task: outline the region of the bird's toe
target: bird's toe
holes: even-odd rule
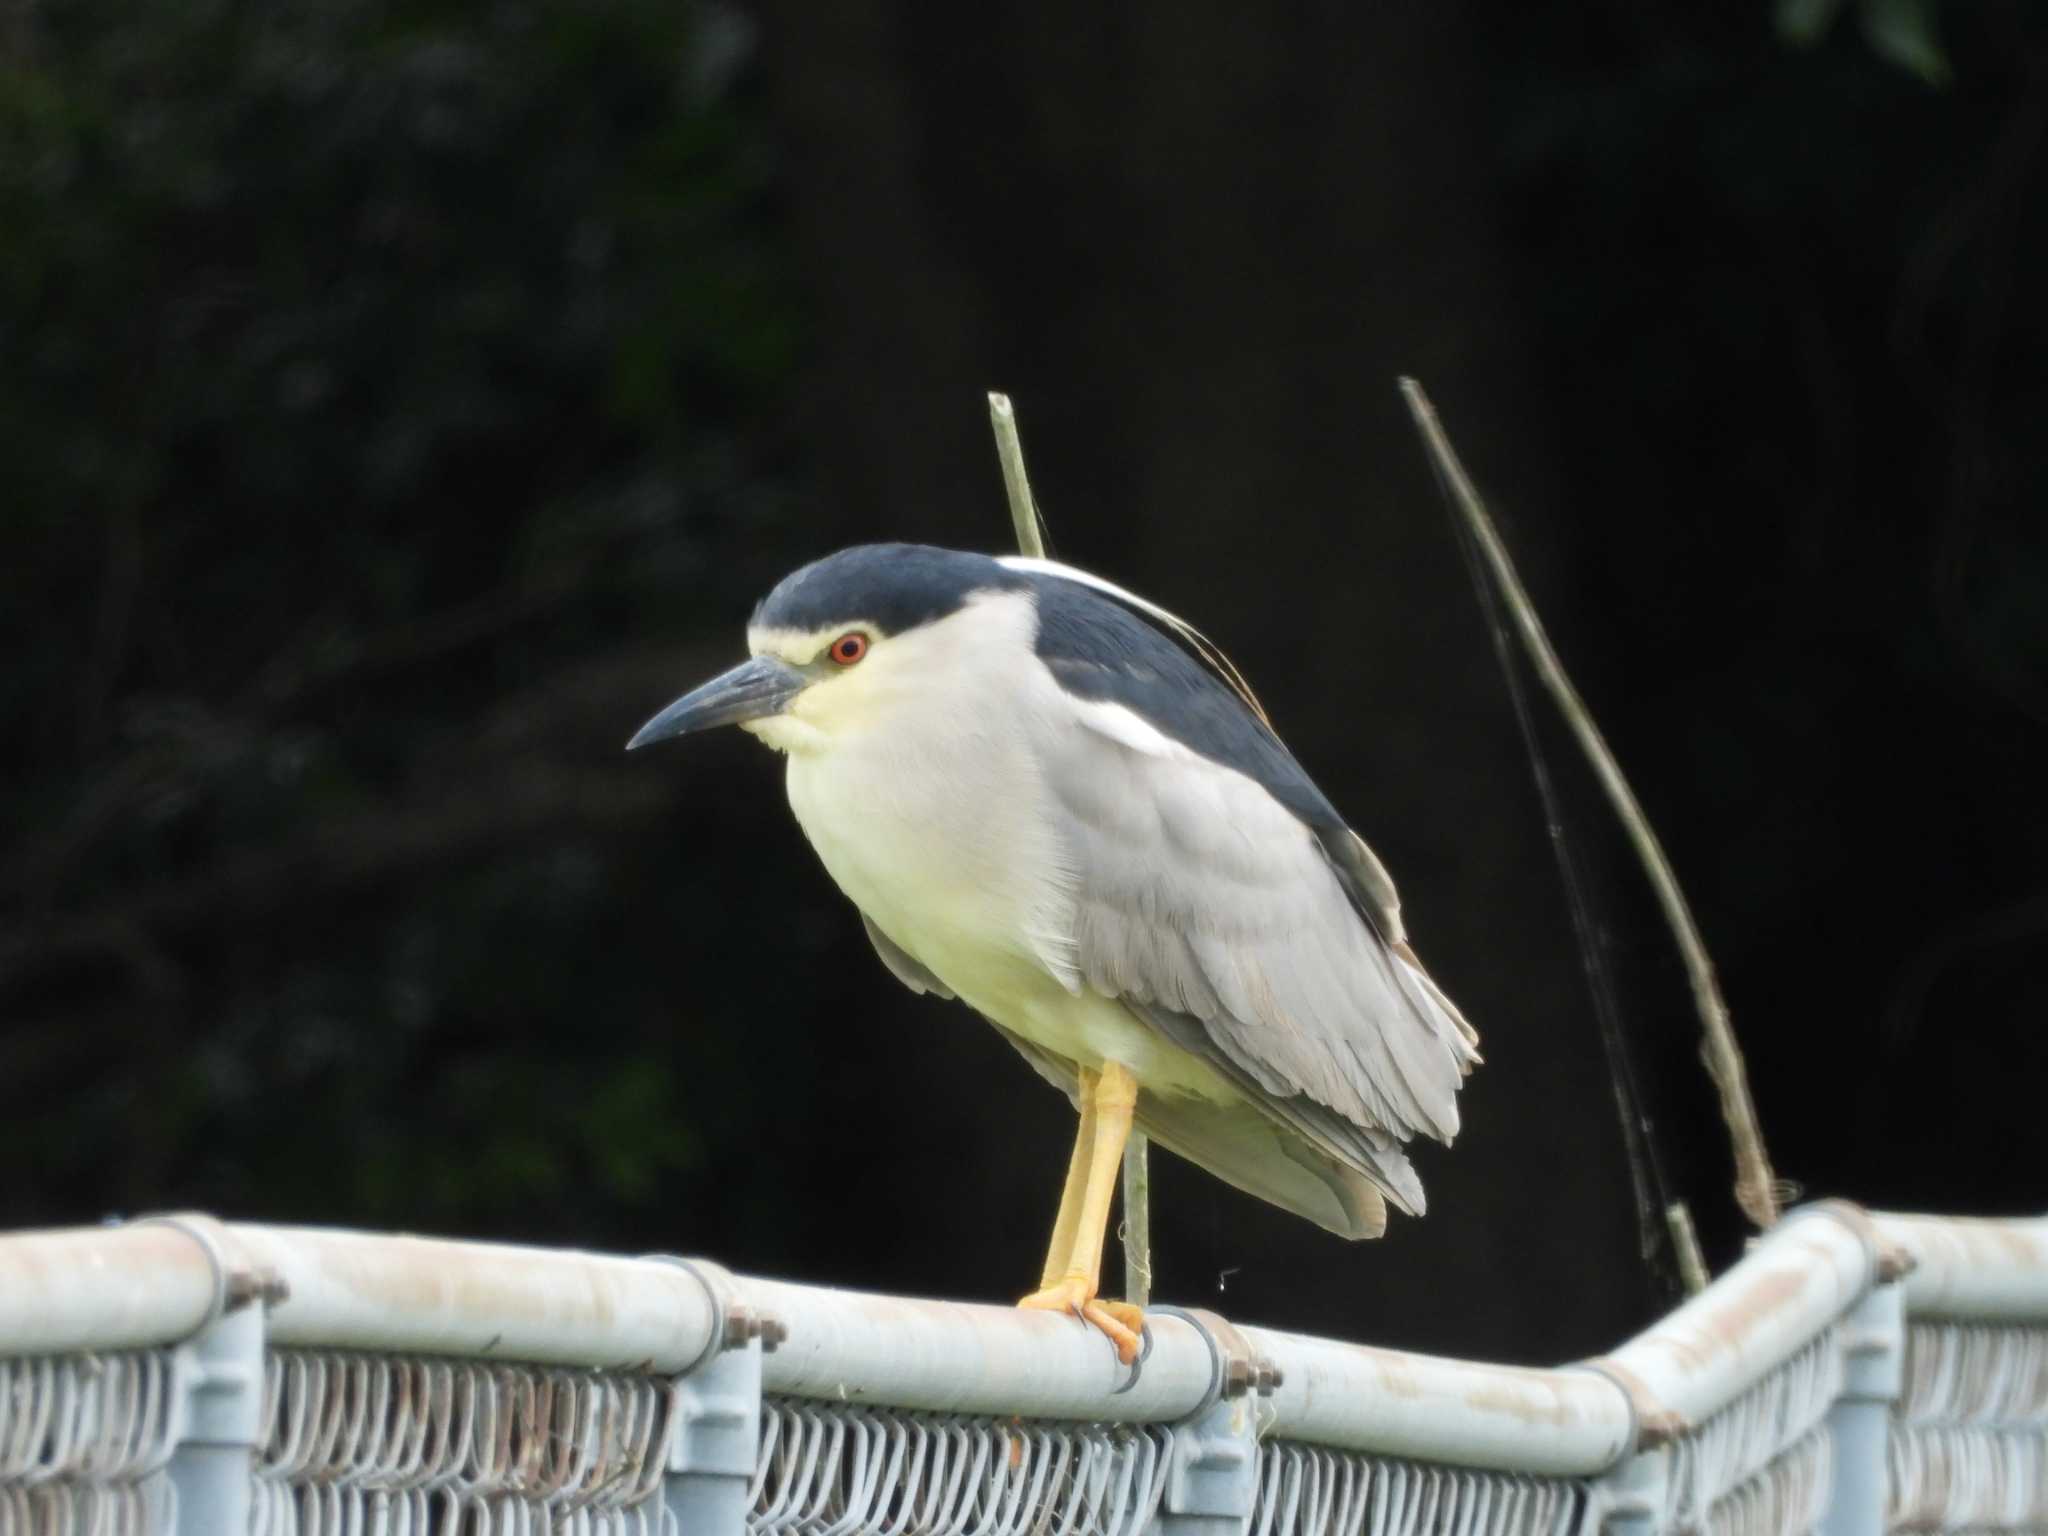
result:
[[[1120,1301],[1100,1300],[1094,1303],[1126,1329],[1135,1333],[1142,1333],[1145,1326],[1144,1308],[1132,1303]]]
[[[1129,1366],[1138,1360],[1141,1346],[1143,1322],[1141,1309],[1126,1303],[1114,1303],[1091,1300],[1082,1306],[1083,1318],[1107,1336],[1116,1350],[1120,1363]]]
[[[1020,1308],[1071,1313],[1102,1332],[1111,1342],[1123,1364],[1130,1365],[1137,1360],[1141,1347],[1144,1322],[1142,1309],[1130,1303],[1096,1300],[1093,1282],[1083,1275],[1071,1275],[1020,1299],[1017,1304]]]

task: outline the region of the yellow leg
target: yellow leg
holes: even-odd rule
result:
[[[1122,1155],[1127,1140],[1136,1099],[1136,1084],[1128,1070],[1115,1063],[1108,1063],[1096,1084],[1094,1103],[1097,1122],[1075,1239],[1068,1266],[1069,1274],[1085,1275],[1092,1290],[1098,1286],[1112,1199],[1117,1187]]]
[[[1076,1138],[1040,1284],[1042,1288],[1052,1286],[1069,1268],[1090,1160],[1095,1127],[1094,1094],[1098,1075],[1083,1069],[1079,1076],[1079,1114]]]
[[[1018,1302],[1021,1307],[1077,1312],[1109,1337],[1123,1363],[1133,1363],[1138,1353],[1143,1312],[1131,1305],[1096,1300],[1111,1203],[1136,1103],[1136,1081],[1125,1067],[1109,1062],[1093,1083],[1082,1078],[1084,1117],[1048,1264],[1048,1276],[1040,1290]],[[1063,1245],[1067,1248],[1063,1273],[1052,1275],[1052,1262]],[[1078,1201],[1074,1199],[1075,1171],[1083,1173]]]

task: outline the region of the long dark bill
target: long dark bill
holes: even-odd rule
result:
[[[649,721],[626,743],[628,751],[659,741],[710,728],[778,715],[808,684],[809,679],[779,659],[760,655],[731,669],[676,700]]]

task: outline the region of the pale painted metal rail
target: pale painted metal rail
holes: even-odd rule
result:
[[[2048,1222],[1877,1215],[1830,1201],[1796,1212],[1702,1294],[1602,1359],[1542,1371],[1319,1340],[1168,1307],[1150,1313],[1149,1351],[1134,1381],[1098,1336],[1070,1319],[1001,1307],[879,1296],[732,1276],[714,1264],[166,1217],[107,1227],[0,1235],[0,1536],[61,1531],[833,1532],[1165,1531],[1169,1536],[1356,1531],[1374,1536],[1581,1536],[1588,1532],[1851,1533],[2048,1526]]]

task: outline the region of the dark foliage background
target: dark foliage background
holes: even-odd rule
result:
[[[1172,1165],[1157,1180],[1159,1291],[1256,1319],[1460,1353],[1555,1360],[1606,1346],[1668,1301],[1665,1263],[1640,1258],[1615,1111],[1548,839],[1489,637],[1391,381],[1420,374],[1504,518],[1557,634],[1687,879],[1737,1013],[1777,1162],[1811,1192],[1958,1211],[2042,1205],[2048,734],[2048,13],[2020,2],[1854,8],[1691,7],[1042,5],[1026,16],[868,0],[739,9],[663,0],[173,0],[15,4],[0,10],[0,722],[0,1223],[69,1222],[156,1207],[715,1255],[742,1269],[996,1299],[1033,1279],[1068,1136],[1067,1112],[985,1028],[890,981],[783,809],[774,761],[737,735],[624,760],[619,743],[676,691],[735,658],[750,604],[787,567],[846,542],[888,536],[997,547],[1008,531],[980,392],[1011,389],[1061,552],[1187,612],[1235,653],[1298,752],[1402,880],[1420,948],[1487,1037],[1458,1150],[1424,1156],[1433,1214],[1351,1248]],[[1569,839],[1585,860],[1670,1192],[1692,1200],[1717,1261],[1741,1239],[1682,977],[1583,770],[1551,732]]]

